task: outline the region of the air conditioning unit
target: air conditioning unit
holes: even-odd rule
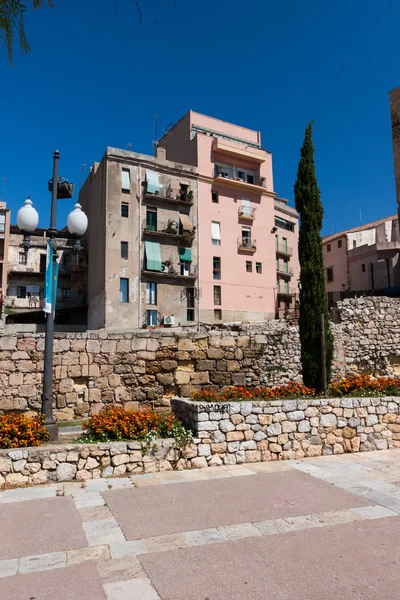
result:
[[[174,316],[164,316],[164,325],[174,325]]]
[[[162,272],[167,273],[169,272],[169,267],[168,265],[164,265],[163,263],[162,268]]]

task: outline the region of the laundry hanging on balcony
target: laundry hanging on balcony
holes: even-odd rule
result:
[[[147,193],[152,194],[160,194],[161,188],[161,186],[159,182],[159,177],[158,173],[150,171],[147,171],[146,178],[147,176],[147,185],[146,189]]]
[[[162,271],[162,267],[161,254],[160,244],[155,242],[145,241],[146,265],[146,269],[153,271]]]

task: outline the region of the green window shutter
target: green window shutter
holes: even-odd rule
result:
[[[181,248],[179,248],[179,254],[181,262],[192,262],[192,253],[191,249]]]
[[[147,270],[158,271],[162,271],[161,252],[159,243],[146,241],[145,243],[146,261],[146,266]]]

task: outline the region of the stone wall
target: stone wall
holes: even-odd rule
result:
[[[219,457],[221,463],[227,464],[286,459],[297,459],[350,452],[377,450],[400,447],[400,397],[379,398],[308,399],[294,400],[232,402],[217,404],[202,403],[184,399],[171,399],[171,405],[174,412],[186,427],[190,428],[198,441],[198,456],[203,456],[208,461],[214,456],[213,464],[218,464],[215,455]]]
[[[203,388],[218,389],[226,385],[271,386],[286,383],[290,379],[301,381],[300,348],[297,326],[294,322],[272,321],[263,323],[226,326],[214,330],[208,325],[203,333],[176,333],[171,329],[147,330],[128,333],[113,333],[102,331],[79,333],[56,333],[54,348],[54,382],[55,414],[58,419],[80,418],[99,411],[106,403],[117,402],[131,409],[146,405],[161,409],[168,407],[170,398],[178,396],[189,396],[192,391]],[[380,297],[343,301],[332,314],[332,324],[335,340],[334,375],[341,375],[349,371],[364,371],[383,374],[400,374],[400,300]],[[27,333],[16,336],[0,336],[0,410],[24,410],[37,411],[40,407],[44,350],[44,335]]]
[[[143,447],[141,442],[116,442],[87,445],[80,444],[51,445],[44,447],[7,450],[0,450],[0,487],[38,484],[53,481],[82,481],[104,477],[121,476],[169,470],[249,463],[261,461],[292,459],[350,452],[377,450],[400,447],[400,398],[360,398],[242,402],[215,404],[201,403],[183,399],[172,399],[171,404],[174,411],[195,436],[184,450],[175,447],[174,440],[158,440],[150,450]]]

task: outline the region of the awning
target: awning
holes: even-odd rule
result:
[[[192,253],[191,249],[183,248],[179,248],[179,254],[181,262],[192,262]]]
[[[157,173],[151,171],[147,171],[146,175],[147,183],[147,187],[146,189],[148,194],[158,194],[160,193],[160,189],[159,178]]]
[[[182,225],[183,230],[186,231],[192,232],[193,230],[193,226],[188,215],[184,214],[180,214],[180,221]]]
[[[147,270],[158,271],[162,271],[161,252],[160,248],[160,244],[156,242],[145,241],[146,262],[146,266]]]

